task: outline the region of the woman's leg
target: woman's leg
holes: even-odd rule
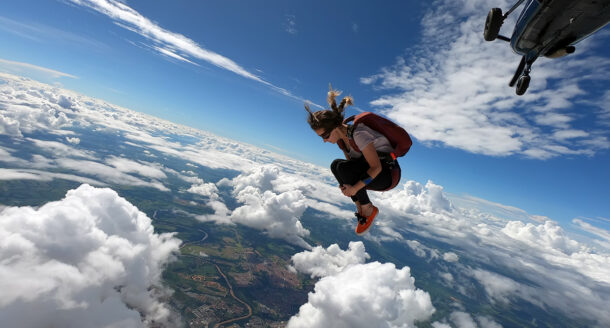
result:
[[[392,170],[388,164],[382,164],[382,170],[378,176],[374,178],[367,187],[368,190],[383,191],[390,187],[392,183]]]
[[[363,157],[355,159],[348,160],[336,159],[331,165],[331,170],[335,176],[340,185],[348,184],[353,185],[364,178],[369,167],[365,159]],[[364,188],[358,191],[355,195],[351,197],[354,202],[358,202],[361,206],[370,203],[366,189]]]

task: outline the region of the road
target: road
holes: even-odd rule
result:
[[[229,288],[231,296],[238,302],[245,306],[248,310],[248,314],[243,316],[227,320],[216,324],[213,328],[217,328],[222,325],[250,318],[253,312],[251,307],[245,302],[235,296],[233,288],[227,277],[218,265],[214,263],[217,270],[221,275],[224,279]],[[181,249],[186,246],[192,244],[199,244],[205,241],[208,237],[208,233],[201,229],[197,229],[205,235],[199,240],[190,242],[183,243],[180,247]],[[153,215],[153,219],[156,219],[157,211],[155,211]],[[183,257],[188,254],[182,254]]]
[[[218,323],[214,326],[214,328],[218,328],[222,325],[231,323],[237,321],[247,319],[252,316],[252,308],[245,302],[236,297],[234,293],[233,288],[226,276],[217,264],[215,264],[215,266],[218,271],[223,277],[225,281],[229,287],[231,296],[237,301],[242,304],[248,309],[248,313],[247,315],[236,318],[231,319]]]

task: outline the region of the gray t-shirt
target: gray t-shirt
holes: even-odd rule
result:
[[[390,143],[388,139],[381,133],[376,131],[362,123],[357,125],[353,132],[353,137],[354,141],[360,150],[362,150],[372,142],[377,152],[384,152],[388,153],[393,152],[393,148]],[[358,158],[362,156],[362,153],[358,152],[350,148],[349,156],[352,158]]]

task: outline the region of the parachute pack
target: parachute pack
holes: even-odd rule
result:
[[[362,123],[374,130],[384,135],[389,141],[394,150],[390,155],[392,161],[391,168],[392,184],[387,188],[379,191],[385,191],[393,189],[399,183],[401,175],[401,169],[397,162],[396,157],[404,156],[409,150],[412,145],[412,141],[409,135],[404,129],[393,122],[385,118],[371,112],[366,112],[349,117],[342,122],[346,124],[353,121],[351,132],[357,125]],[[355,151],[361,152],[350,133],[348,133],[350,145]],[[343,140],[339,140],[338,145],[342,150],[347,150]],[[375,190],[368,187],[367,190]]]
[[[397,157],[402,157],[407,153],[412,145],[412,141],[408,133],[401,127],[390,120],[371,112],[365,112],[360,114],[349,117],[342,122],[346,124],[353,121],[353,127],[355,128],[358,124],[362,123],[374,130],[382,134],[387,138],[394,150],[393,154]],[[350,146],[356,151],[361,152],[351,137],[350,138]],[[339,144],[340,148],[343,145]]]

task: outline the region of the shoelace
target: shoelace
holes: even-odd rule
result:
[[[354,213],[358,221],[358,223],[363,225],[366,224],[367,218],[363,216],[356,212],[357,213]]]

